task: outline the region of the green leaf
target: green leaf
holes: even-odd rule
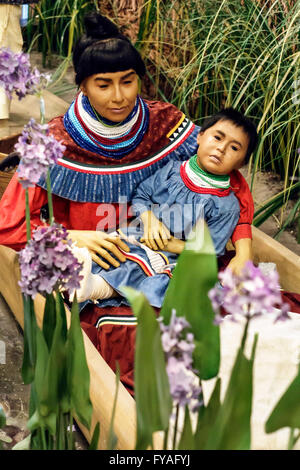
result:
[[[36,331],[37,327],[33,301],[32,298],[26,295],[23,295],[24,319],[24,348],[22,368],[22,377],[25,384],[29,384],[33,382],[34,378],[34,373],[36,357]]]
[[[161,342],[161,337],[160,328],[154,311],[143,294],[130,288],[123,288],[124,293],[128,299],[138,320],[135,351],[135,367],[134,371],[135,383],[135,394],[137,413],[137,435],[136,450],[145,449],[152,444],[152,433],[159,430],[167,430],[172,405],[164,355]]]
[[[71,315],[71,324],[68,332],[67,349],[68,387],[70,387],[71,399],[71,404],[74,411],[81,423],[89,429],[91,424],[92,410],[92,404],[90,400],[89,390],[90,384],[90,375],[87,363],[82,332],[80,324],[78,304],[75,296],[72,306]]]
[[[3,409],[1,405],[0,406],[0,429],[6,425],[6,417]]]
[[[200,221],[195,227],[194,230],[186,243],[185,249],[179,257],[174,273],[167,290],[161,313],[165,324],[169,323],[171,315],[172,309],[176,309],[176,316],[184,316],[190,324],[195,340],[195,349],[193,354],[194,362],[194,366],[198,371],[200,379],[209,379],[217,375],[219,369],[220,357],[220,348],[219,327],[213,324],[214,318],[214,313],[208,295],[208,291],[217,283],[217,263],[213,245],[208,228],[204,222]]]
[[[56,304],[55,299],[53,293],[46,295],[46,300],[43,319],[43,332],[49,351],[51,348],[56,322]]]
[[[39,398],[40,410],[43,416],[46,416],[52,412],[56,413],[59,405],[69,401],[70,390],[67,386],[66,357],[66,335],[67,331],[64,305],[59,291],[56,296],[56,323],[54,332],[44,381],[43,385],[43,389]]]
[[[54,435],[56,431],[56,422],[57,418],[56,417],[56,413],[52,412],[46,416],[44,416],[40,415],[39,411],[37,409],[34,414],[30,417],[27,423],[27,425],[28,429],[32,432],[41,428],[48,429],[52,435]]]
[[[114,428],[113,427],[117,401],[119,385],[120,377],[120,372],[119,365],[117,362],[116,367],[116,389],[115,393],[113,406],[111,419],[110,423],[109,434],[108,439],[107,450],[114,450],[117,444],[118,439],[114,432]]]
[[[14,445],[11,450],[30,450],[31,436],[31,434],[28,435],[28,436],[21,441]]]
[[[287,389],[283,394],[271,413],[265,425],[265,429],[266,433],[271,433],[276,431],[284,427],[290,427],[296,429],[300,429],[300,367],[298,373],[295,378]]]
[[[251,426],[250,422],[251,418],[252,402],[252,379],[253,363],[257,340],[257,334],[255,337],[250,360],[245,357],[243,352],[244,340],[247,330],[247,324],[246,326],[241,348],[239,348],[226,392],[224,400],[220,408],[214,424],[209,430],[209,435],[204,449],[215,450],[249,450],[251,445]]]
[[[221,403],[220,402],[220,396],[221,380],[219,377],[216,381],[214,389],[207,406],[203,406],[199,409],[197,426],[195,436],[195,449],[201,450],[205,448],[206,443],[211,429],[212,429],[215,424],[216,419],[218,415]]]
[[[195,450],[195,441],[193,433],[191,424],[189,410],[187,405],[185,409],[185,414],[184,425],[179,444],[178,445],[178,450]]]
[[[35,396],[38,408],[41,415],[48,415],[48,407],[44,412],[44,407],[41,403],[43,399],[45,392],[45,378],[48,365],[49,357],[49,353],[47,345],[45,339],[41,331],[37,326],[36,332],[37,358],[35,371],[34,386]]]
[[[98,444],[100,433],[100,424],[98,421],[97,423],[94,430],[90,445],[89,444],[88,450],[97,450],[98,448]]]

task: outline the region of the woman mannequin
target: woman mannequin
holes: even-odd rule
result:
[[[133,191],[138,184],[172,159],[185,160],[196,153],[199,127],[195,125],[171,104],[144,100],[138,95],[138,80],[145,74],[145,66],[138,52],[108,19],[95,13],[87,16],[85,22],[87,33],[76,44],[73,57],[77,83],[80,88],[78,95],[65,115],[53,119],[50,123],[51,133],[67,147],[64,156],[51,170],[51,180],[55,219],[67,228],[73,241],[80,247],[87,247],[91,253],[93,260],[103,267],[116,266],[125,259],[117,247],[128,248],[118,237],[112,237],[103,230],[113,231],[119,226],[126,225],[130,216],[130,203]],[[113,369],[117,360],[121,370],[121,380],[131,393],[133,392],[133,356],[136,320],[127,306],[99,308],[90,303],[81,314],[82,325],[104,358]],[[26,230],[24,216],[24,192],[15,175],[4,194],[0,204],[0,243],[19,250],[26,244]],[[243,177],[237,170],[230,175],[231,185],[240,203],[240,220],[232,238],[237,253],[230,267],[239,268],[251,255],[251,227],[253,207],[250,191]],[[47,204],[45,180],[40,180],[38,186],[29,190],[33,227],[41,224],[41,208]]]

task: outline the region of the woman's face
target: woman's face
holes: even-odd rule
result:
[[[103,117],[114,122],[120,122],[126,119],[135,106],[136,99],[138,92],[138,77],[133,68],[125,71],[112,73],[99,73],[90,76],[83,81],[80,87],[82,91],[88,98],[94,109]]]

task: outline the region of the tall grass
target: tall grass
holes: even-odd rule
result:
[[[121,27],[130,24],[130,13],[136,7],[140,13],[139,28],[136,38],[136,46],[141,52],[146,63],[148,72],[143,87],[144,94],[151,98],[170,101],[182,110],[198,124],[207,116],[224,106],[233,106],[244,112],[257,124],[260,135],[260,144],[250,162],[251,184],[253,188],[257,170],[272,170],[279,174],[284,182],[284,196],[282,200],[282,217],[289,195],[298,196],[288,188],[300,177],[298,148],[300,147],[300,87],[298,97],[295,85],[300,78],[300,0],[274,0],[269,2],[253,0],[217,0],[213,2],[205,0],[125,0],[121,2],[114,0],[55,0],[42,0],[36,8],[39,19],[29,25],[31,41],[36,42],[43,53],[44,61],[54,52],[67,58],[62,66],[57,81],[63,75],[70,60],[73,45],[83,28],[82,18],[89,9],[98,7],[102,13],[107,14]]]
[[[257,170],[271,170],[277,172],[284,181],[284,193],[281,218],[290,192],[289,188],[294,180],[300,176],[299,167],[299,155],[297,150],[300,146],[300,88],[298,97],[295,87],[296,81],[300,79],[300,4],[299,0],[287,11],[285,3],[280,0],[273,0],[269,8],[261,7],[256,0],[245,0],[240,3],[229,0],[206,1],[188,0],[184,3],[177,0],[162,1],[150,0],[144,5],[137,42],[151,72],[149,79],[153,86],[147,89],[152,97],[166,99],[174,104],[200,125],[203,119],[224,106],[232,106],[242,111],[256,123],[260,134],[260,144],[250,162],[249,171],[252,175],[250,187],[253,187]]]
[[[28,23],[25,36],[28,50],[36,49],[42,53],[43,62],[43,66],[51,65],[53,53],[61,57],[61,63],[57,72],[54,78],[55,83],[52,86],[56,85],[65,74],[70,63],[73,46],[76,41],[84,32],[83,19],[84,15],[91,10],[98,8],[98,4],[96,0],[42,0],[32,8],[31,18]]]

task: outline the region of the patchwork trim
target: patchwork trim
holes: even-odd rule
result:
[[[132,326],[137,326],[138,322],[137,321],[137,317],[133,316],[129,316],[111,315],[107,315],[109,316],[104,316],[99,318],[96,323],[94,327],[99,328],[105,325],[118,325],[123,326],[121,325]]]
[[[54,165],[50,168],[50,176],[52,193],[56,195],[72,201],[81,202],[108,203],[117,203],[124,200],[131,201],[135,190],[138,185],[147,178],[151,176],[171,160],[178,161],[183,161],[190,157],[197,149],[197,136],[199,131],[197,126],[189,120],[187,126],[182,130],[180,135],[163,149],[153,155],[138,162],[118,165],[104,166],[98,166],[76,162],[70,160],[64,157],[58,161],[58,164]],[[39,186],[46,190],[47,188],[45,177],[41,177],[38,183]]]

